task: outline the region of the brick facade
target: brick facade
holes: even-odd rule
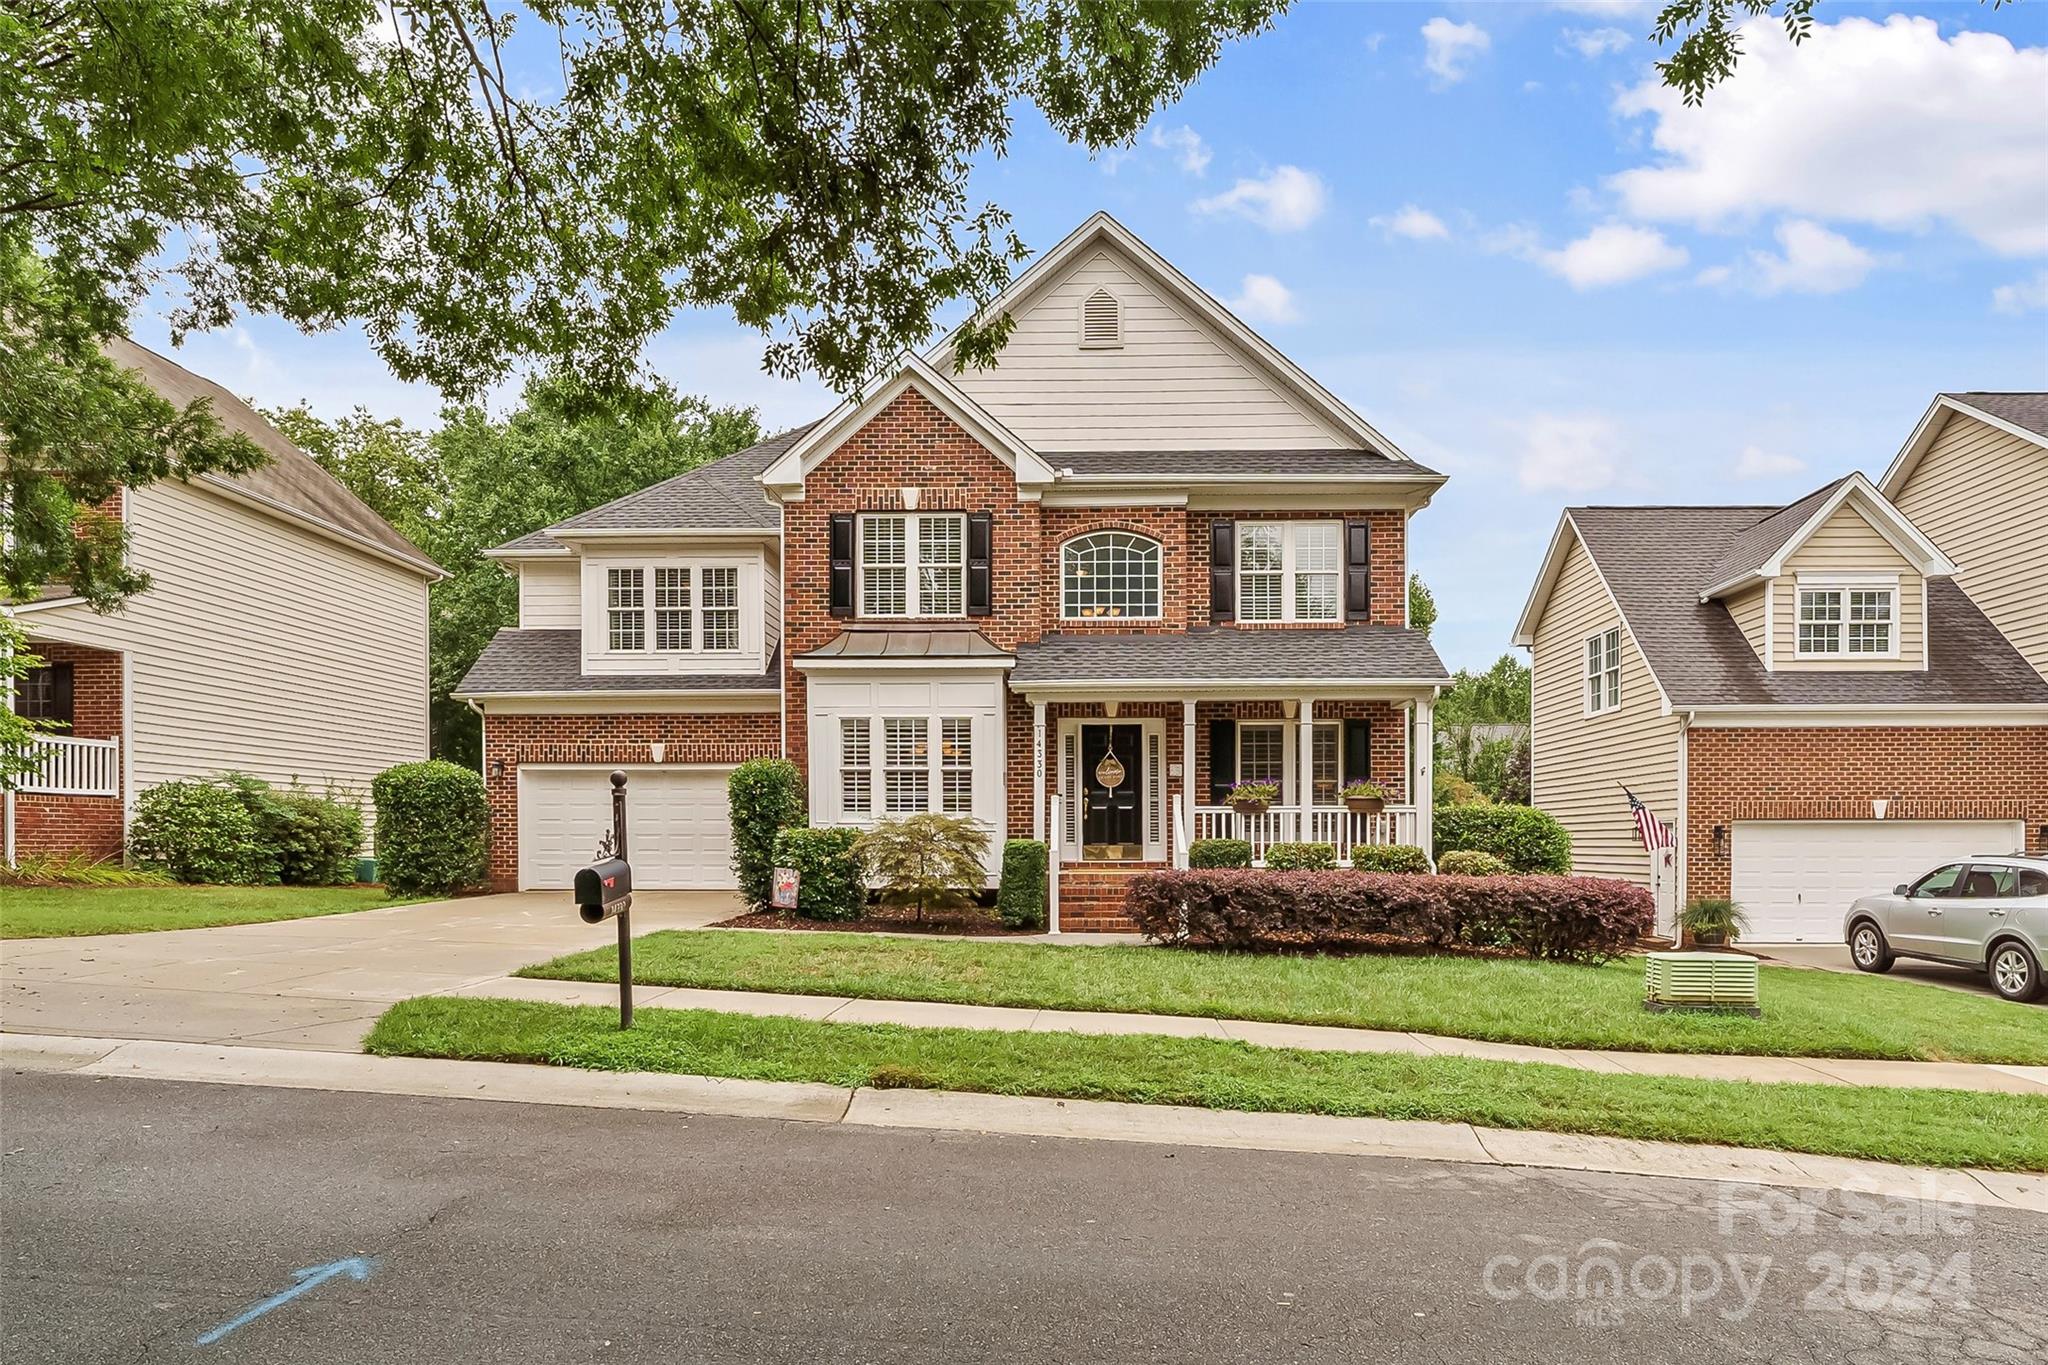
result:
[[[123,799],[119,796],[82,796],[24,793],[16,795],[15,830],[17,852],[22,855],[56,855],[81,854],[98,859],[119,858],[124,850]],[[73,725],[64,734],[87,739],[122,738],[123,732],[122,656],[117,652],[41,640],[31,642],[30,649],[47,663],[72,665]],[[120,496],[117,492],[100,510],[119,516]]]
[[[1887,819],[2021,820],[2030,849],[2048,849],[2048,726],[1739,728],[1701,728],[1688,732],[1687,896],[1730,895],[1732,823],[1751,820],[1873,820],[1872,800],[1888,800]],[[1717,850],[1712,832],[1717,825],[1730,835]]]
[[[663,765],[736,764],[752,758],[776,756],[781,750],[780,715],[771,712],[726,714],[490,715],[485,724],[484,768],[490,812],[488,872],[493,890],[516,890],[518,882],[518,772],[522,764],[572,764],[617,765],[654,763],[651,744],[664,743]]]

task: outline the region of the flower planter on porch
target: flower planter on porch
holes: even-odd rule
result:
[[[1266,801],[1249,801],[1231,802],[1231,807],[1238,815],[1247,817],[1265,814],[1270,808],[1271,803]]]
[[[1385,798],[1369,797],[1354,797],[1345,799],[1344,803],[1348,810],[1354,814],[1375,815],[1383,813],[1386,805]]]

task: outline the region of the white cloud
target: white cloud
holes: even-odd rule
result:
[[[1620,466],[1619,429],[1611,418],[1595,414],[1537,414],[1512,424],[1520,434],[1522,447],[1518,462],[1518,476],[1524,490],[1587,493],[1613,484]]]
[[[1737,460],[1732,476],[1739,480],[1755,480],[1786,477],[1798,474],[1806,469],[1806,463],[1797,457],[1768,451],[1752,444],[1744,447]]]
[[[1594,29],[1567,28],[1561,33],[1565,43],[1585,59],[1594,60],[1603,56],[1624,51],[1639,42],[1635,36],[1617,28],[1603,27]]]
[[[1413,204],[1407,204],[1393,214],[1376,216],[1369,219],[1369,225],[1379,229],[1389,237],[1416,240],[1443,239],[1449,237],[1449,229],[1438,216]]]
[[[1749,252],[1746,286],[1765,296],[1788,292],[1825,294],[1841,292],[1856,287],[1877,264],[1877,257],[1840,235],[1808,220],[1791,220],[1781,224],[1775,232],[1783,254],[1755,251]]]
[[[1213,157],[1211,151],[1201,136],[1188,126],[1182,125],[1171,129],[1154,127],[1148,137],[1152,146],[1173,153],[1177,163],[1183,171],[1196,176],[1204,174]]]
[[[1239,293],[1225,302],[1234,313],[1247,320],[1272,324],[1286,324],[1299,321],[1301,316],[1292,293],[1281,281],[1270,275],[1251,273],[1243,277]]]
[[[1531,229],[1516,226],[1495,232],[1487,241],[1488,249],[1517,256],[1535,263],[1580,291],[1611,286],[1682,267],[1690,259],[1686,250],[1667,241],[1656,229],[1610,221],[1558,249],[1545,249]]]
[[[2048,270],[2042,270],[2029,279],[1994,287],[1992,298],[1994,311],[2006,314],[2017,315],[2034,310],[2048,309]]]
[[[1743,25],[1740,69],[1698,108],[1684,108],[1678,94],[1652,77],[1619,96],[1616,107],[1624,115],[1650,117],[1656,162],[1619,173],[1608,182],[1632,217],[1713,226],[1746,221],[1773,212],[1916,231],[1944,221],[1997,252],[2010,255],[2048,254],[2048,121],[2038,116],[2048,83],[2048,47],[2017,49],[2003,36],[1964,30],[1945,40],[1933,19],[1893,15],[1881,24],[1857,17],[1815,26],[1807,42],[1794,48],[1773,20]]]
[[[1551,0],[1550,7],[1557,10],[1583,15],[1618,19],[1649,14],[1661,6],[1664,0]]]
[[[1235,213],[1276,232],[1300,231],[1320,216],[1325,206],[1326,192],[1322,181],[1315,173],[1290,165],[1281,165],[1262,179],[1240,179],[1230,190],[1196,201],[1193,208],[1202,213]]]
[[[1377,31],[1370,34],[1363,40],[1365,48],[1368,53],[1377,53],[1384,42],[1386,37],[1386,33]]]
[[[1491,39],[1487,32],[1474,23],[1457,23],[1440,16],[1425,22],[1420,31],[1425,43],[1424,65],[1440,88],[1456,83],[1467,75],[1471,63],[1491,47]]]

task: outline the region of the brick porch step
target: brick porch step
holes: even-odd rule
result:
[[[1139,926],[1123,913],[1127,882],[1131,877],[1147,872],[1166,870],[1165,862],[1093,864],[1064,864],[1060,871],[1060,926],[1063,933],[1135,933]]]

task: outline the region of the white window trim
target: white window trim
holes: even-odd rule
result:
[[[1235,622],[1258,624],[1288,624],[1343,625],[1345,620],[1345,577],[1346,571],[1344,525],[1341,519],[1269,520],[1250,518],[1235,522],[1233,537],[1235,601]],[[1330,617],[1299,617],[1297,610],[1300,568],[1297,553],[1297,530],[1304,527],[1334,527],[1337,534],[1337,564],[1334,572],[1337,582],[1336,612]],[[1281,614],[1279,618],[1249,618],[1244,611],[1243,533],[1247,527],[1272,526],[1281,530]]]
[[[604,646],[602,653],[613,658],[688,658],[700,656],[729,659],[747,651],[747,606],[746,577],[739,562],[663,558],[631,561],[606,561],[598,571],[597,588],[600,601],[599,627]],[[688,576],[689,592],[690,648],[657,648],[657,570],[682,569]],[[735,625],[733,646],[714,649],[704,648],[704,573],[706,569],[731,571],[733,578]],[[636,649],[614,648],[611,643],[611,616],[614,609],[609,604],[609,584],[612,571],[640,571],[640,606],[636,609],[642,619],[642,646]]]
[[[966,620],[968,583],[967,516],[964,512],[904,512],[861,513],[856,519],[856,543],[854,549],[856,618],[870,620]],[[943,520],[959,522],[960,532],[961,611],[954,613],[929,613],[922,610],[921,561],[921,523],[926,520]],[[882,613],[867,611],[865,547],[868,524],[877,519],[903,520],[905,524],[905,613]]]
[[[1621,684],[1621,667],[1623,634],[1620,625],[1589,633],[1582,638],[1579,651],[1579,662],[1582,714],[1589,717],[1608,714],[1621,708],[1625,697]],[[1596,674],[1588,669],[1589,653],[1587,646],[1601,641],[1601,667]],[[1610,664],[1605,642],[1608,636],[1614,636],[1614,647]],[[1615,676],[1612,691],[1603,684],[1610,673]]]
[[[1107,620],[1120,621],[1156,622],[1164,618],[1165,555],[1163,543],[1151,535],[1118,527],[1101,527],[1094,530],[1078,533],[1061,544],[1058,563],[1058,589],[1060,600],[1060,621],[1095,623]],[[1149,545],[1153,548],[1153,562],[1157,577],[1152,594],[1159,609],[1148,615],[1126,614],[1119,616],[1090,616],[1070,614],[1066,597],[1067,583],[1067,558],[1070,548],[1102,535],[1125,535]]]
[[[1800,661],[1898,661],[1901,657],[1902,599],[1899,575],[1892,573],[1857,573],[1842,572],[1819,575],[1798,574],[1794,582],[1792,634],[1793,658]],[[1887,651],[1849,651],[1848,646],[1850,621],[1847,594],[1852,591],[1887,591],[1890,595],[1890,616],[1889,647]],[[1801,614],[1804,594],[1817,591],[1839,591],[1845,594],[1839,639],[1842,647],[1833,651],[1810,651],[1802,646],[1800,638]]]

